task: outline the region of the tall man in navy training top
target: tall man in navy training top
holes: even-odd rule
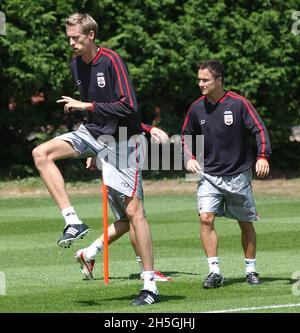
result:
[[[211,59],[200,64],[198,74],[199,86],[203,95],[193,103],[188,112],[182,129],[183,143],[187,170],[193,173],[198,173],[202,175],[198,185],[197,194],[198,206],[201,225],[201,238],[209,268],[209,274],[202,284],[203,288],[216,288],[223,285],[223,278],[220,272],[218,254],[218,241],[216,231],[214,227],[215,216],[223,216],[237,220],[241,230],[241,241],[245,257],[245,267],[246,281],[251,285],[257,285],[262,283],[256,270],[256,233],[252,222],[257,221],[258,217],[252,195],[251,180],[252,176],[251,169],[255,162],[253,156],[249,136],[256,137],[257,155],[255,166],[255,170],[258,177],[266,177],[269,172],[269,166],[268,159],[271,153],[270,140],[265,126],[257,112],[252,105],[245,97],[223,89],[224,77],[224,69],[220,62]],[[204,169],[203,171],[197,159],[194,139],[196,135],[204,135]],[[190,148],[185,139],[188,134],[192,137],[192,143]]]
[[[68,96],[63,96],[57,103],[64,103],[64,109],[65,113],[81,110],[87,111],[89,118],[86,124],[80,126],[77,131],[64,134],[38,146],[33,151],[34,160],[43,180],[65,219],[66,225],[62,236],[58,241],[58,245],[62,247],[69,247],[75,240],[84,236],[89,230],[88,226],[80,220],[72,206],[65,188],[64,180],[55,163],[56,160],[70,158],[96,156],[107,150],[116,155],[117,162],[120,162],[119,150],[110,145],[105,136],[109,135],[115,138],[117,145],[121,143],[119,136],[120,128],[127,129],[127,139],[135,142],[135,161],[125,168],[107,161],[105,157],[101,158],[103,178],[111,194],[115,191],[115,196],[121,194],[126,196],[125,201],[126,213],[132,225],[144,269],[144,287],[131,305],[146,305],[159,301],[158,291],[154,279],[154,264],[151,231],[144,214],[142,184],[142,166],[144,141],[143,130],[134,90],[128,71],[123,61],[117,53],[107,48],[98,46],[94,43],[98,29],[96,21],[89,15],[76,13],[67,18],[65,22],[67,36],[74,53],[71,63],[72,74],[79,88],[81,101],[76,100]]]

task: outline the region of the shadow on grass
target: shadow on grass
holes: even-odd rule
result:
[[[187,298],[185,296],[171,295],[167,295],[163,294],[165,295],[159,295],[160,297],[160,302],[156,304],[158,304],[172,300],[182,300]],[[131,301],[136,298],[137,295],[135,294],[131,294],[133,295],[119,297],[107,298],[106,297],[105,301]]]
[[[174,278],[177,276],[185,275],[190,276],[199,276],[199,273],[184,272],[174,271],[164,271],[160,273],[164,274],[166,276]],[[141,280],[140,278],[140,274],[131,274],[128,276],[111,276],[110,275],[109,280]],[[96,278],[94,277],[93,281],[102,281],[104,280],[103,277],[98,277]],[[92,280],[85,279],[81,279],[84,281],[90,281]]]
[[[184,272],[174,271],[159,271],[166,276],[173,277],[179,276],[182,275],[199,276],[199,273]],[[140,279],[140,274],[130,274],[128,278],[129,280]]]
[[[135,299],[137,295],[135,294],[131,294],[133,295],[130,295],[119,297],[108,298],[102,299],[101,303],[94,300],[81,300],[75,302],[79,304],[81,304],[79,305],[89,307],[96,306],[100,306],[107,302],[124,301],[128,301],[129,303]],[[160,295],[160,302],[156,304],[158,304],[172,300],[182,300],[187,298],[185,296],[171,295],[170,296],[166,295]]]
[[[87,307],[98,306],[103,305],[103,300],[102,302],[98,302],[93,300],[80,300],[75,302],[83,306],[89,306]]]
[[[293,284],[299,280],[287,278],[271,277],[261,277],[262,285],[264,284],[280,281],[287,282],[284,284]],[[246,283],[246,279],[244,277],[242,278],[224,278],[224,286],[228,286],[234,284],[242,283]]]
[[[109,280],[127,280],[128,278],[128,276],[109,276]],[[93,278],[93,280],[81,279],[84,281],[104,281],[104,278],[103,277],[99,277],[97,278]]]
[[[266,284],[279,281],[285,282],[285,284],[287,284],[291,285],[297,282],[299,280],[289,278],[271,277],[261,277],[262,284]],[[172,277],[172,280],[168,282],[171,282],[175,280],[176,280],[176,276],[186,275],[189,276],[199,276],[199,273],[191,273],[175,271],[166,271],[162,273],[167,276]],[[235,284],[241,284],[246,283],[246,279],[245,277],[237,278],[228,278],[224,277],[224,286],[227,286]],[[115,276],[109,277],[109,280],[141,280],[140,278],[140,274],[130,274],[128,278],[128,276]],[[94,278],[93,281],[103,281],[105,280],[101,277],[97,278]],[[92,281],[90,280],[84,280],[83,278],[83,281]]]

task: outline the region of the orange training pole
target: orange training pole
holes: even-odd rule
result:
[[[103,213],[103,226],[104,246],[103,252],[104,268],[104,281],[105,285],[108,285],[109,281],[108,262],[108,201],[107,186],[102,183],[102,193]]]

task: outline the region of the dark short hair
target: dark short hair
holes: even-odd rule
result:
[[[206,60],[199,64],[199,70],[208,69],[215,79],[219,77],[223,78],[222,79],[222,83],[224,82],[224,78],[225,74],[224,68],[221,62],[216,60]]]

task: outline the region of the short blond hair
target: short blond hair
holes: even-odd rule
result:
[[[98,25],[96,21],[89,15],[85,13],[75,13],[66,18],[65,21],[65,26],[71,26],[80,25],[82,30],[82,33],[87,35],[90,31],[94,31],[95,35],[95,39],[96,38],[98,31]]]

